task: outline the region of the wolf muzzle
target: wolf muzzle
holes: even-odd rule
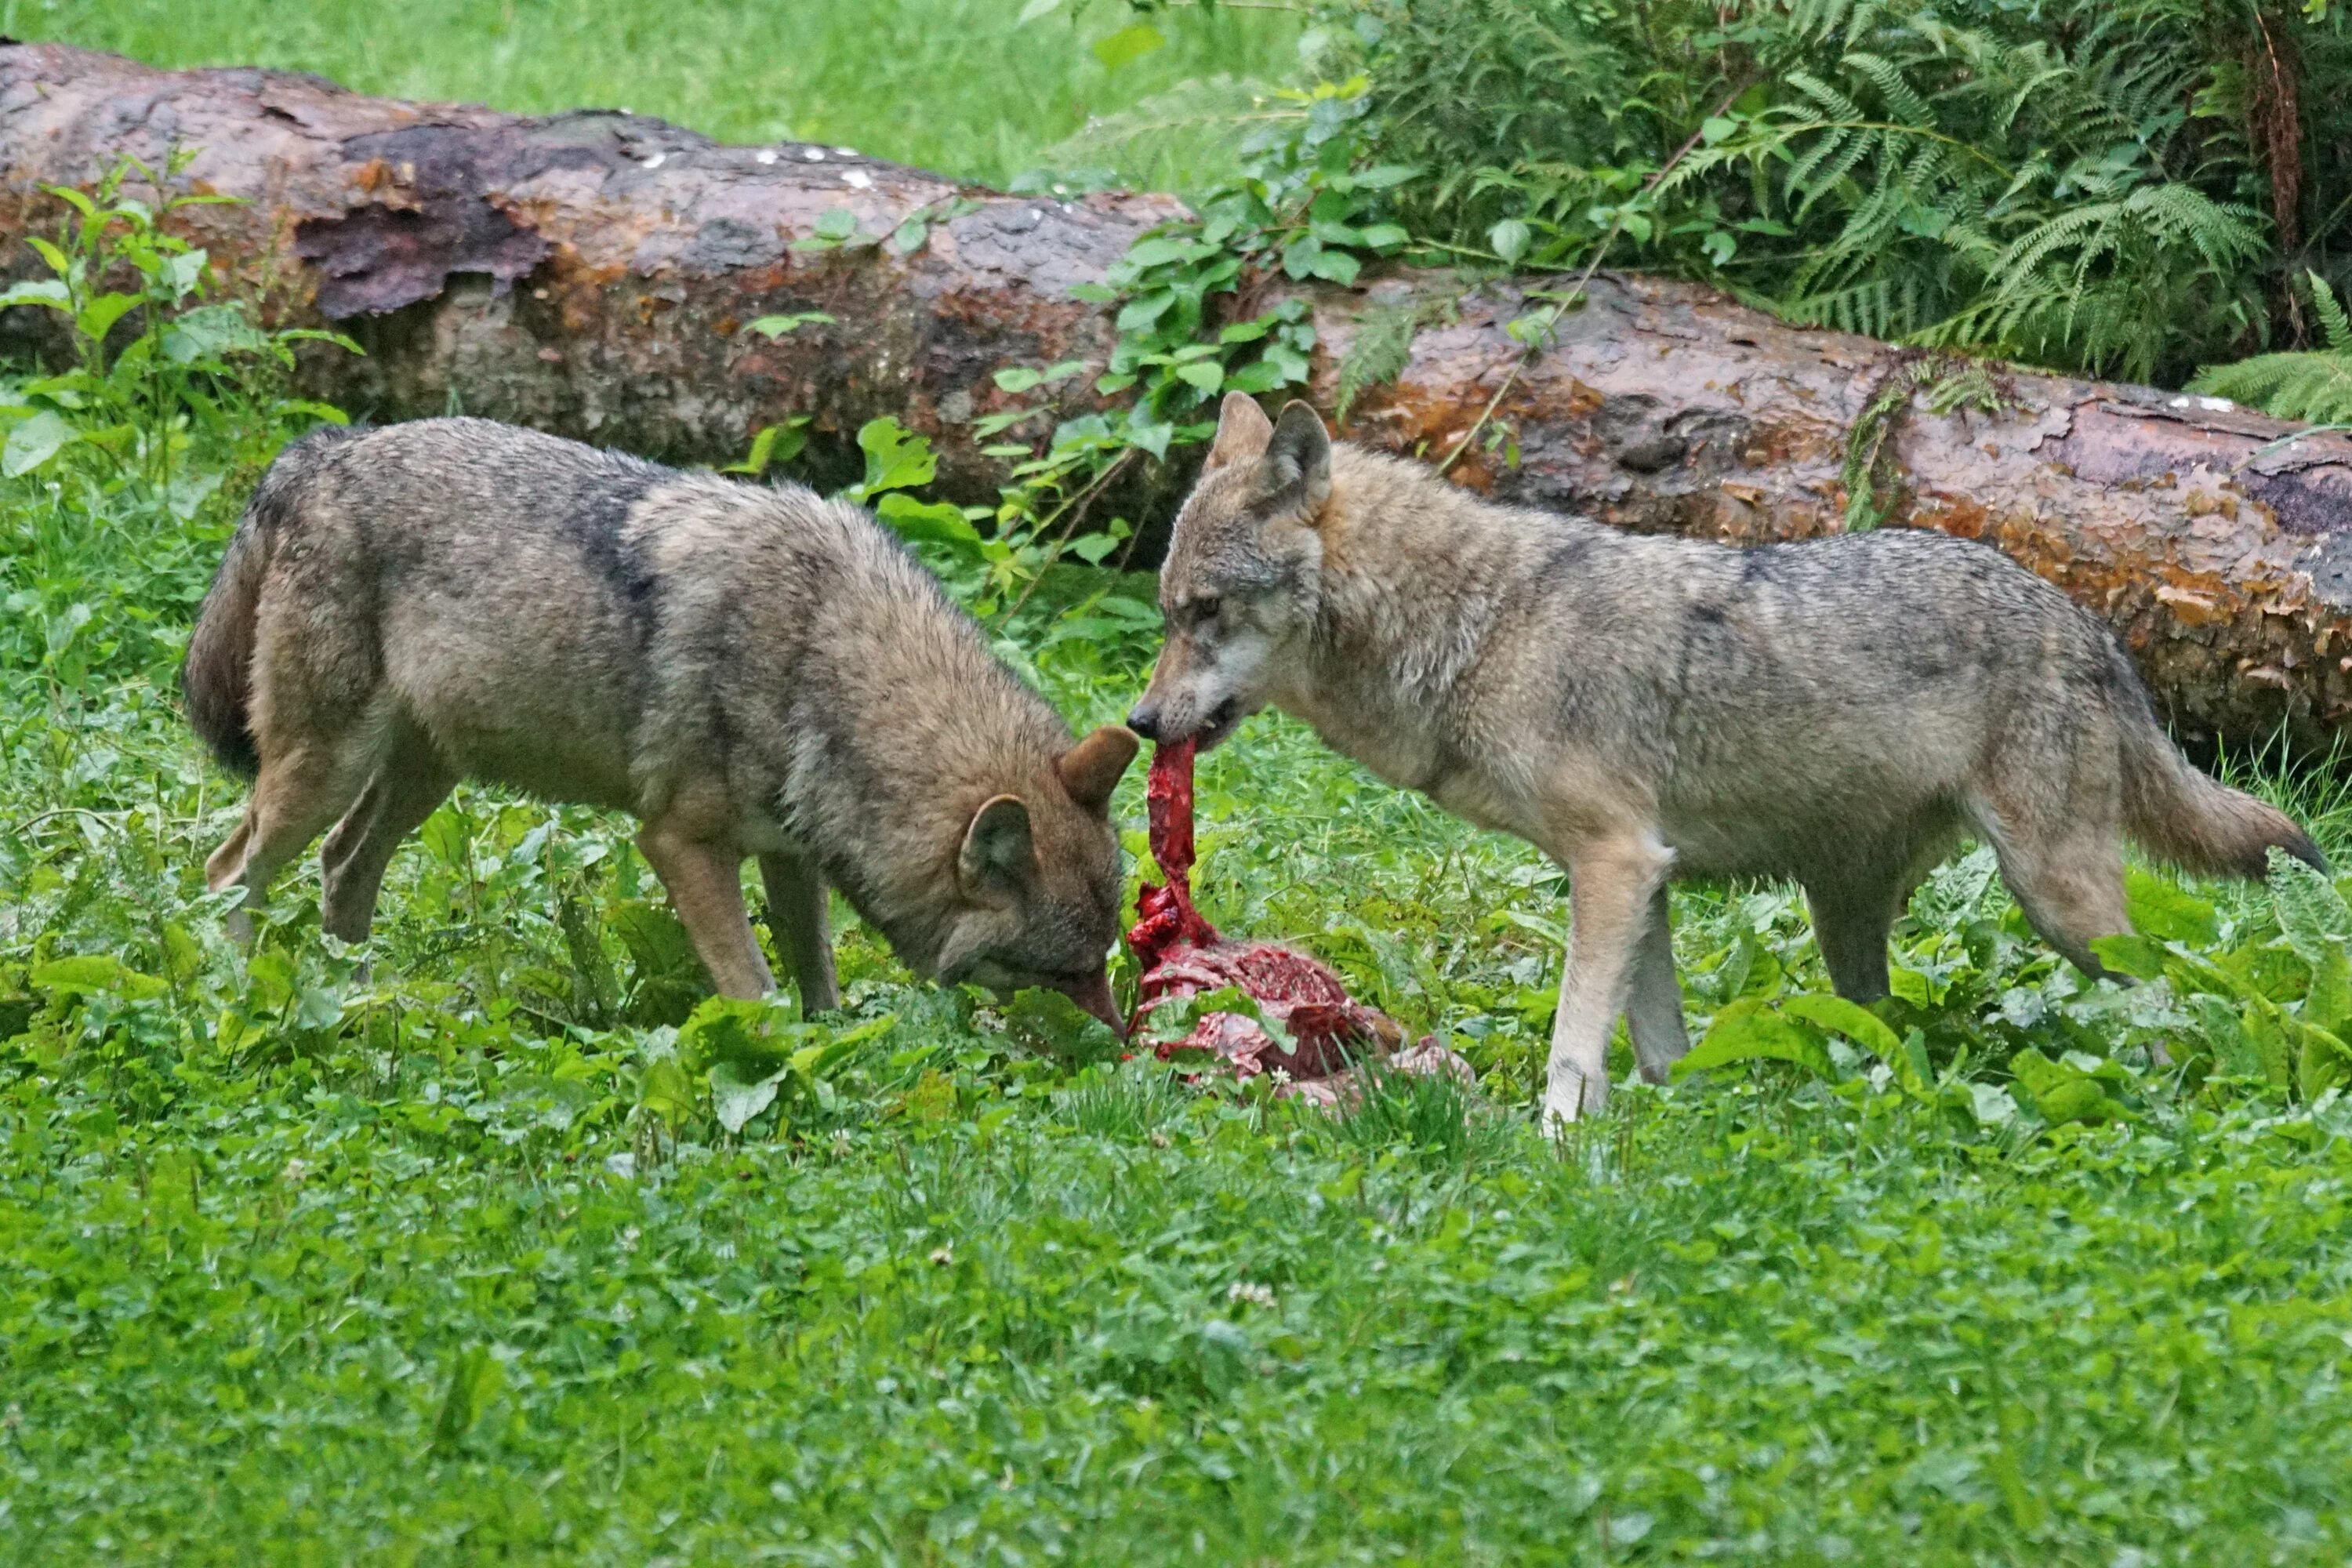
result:
[[[1055,984],[1055,988],[1063,992],[1086,1011],[1122,1035],[1126,1032],[1125,1021],[1118,1009],[1108,983],[1107,972],[1098,972],[1088,979]]]

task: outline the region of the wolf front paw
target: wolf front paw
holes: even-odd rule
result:
[[[1607,1078],[1601,1076],[1589,1076],[1575,1068],[1564,1066],[1552,1071],[1541,1109],[1540,1123],[1548,1136],[1559,1137],[1571,1122],[1604,1108],[1607,1097]]]

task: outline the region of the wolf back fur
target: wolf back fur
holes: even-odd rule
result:
[[[1616,1017],[1627,1016],[1644,1075],[1658,1078],[1686,1046],[1664,914],[1669,877],[1775,877],[1803,885],[1832,983],[1857,1001],[1885,995],[1887,931],[1919,879],[1968,832],[1995,847],[2005,880],[2044,938],[2089,973],[2100,973],[2090,942],[2125,931],[2121,835],[2191,870],[2259,878],[2273,847],[2317,865],[2312,840],[2280,811],[2201,774],[2172,744],[2108,629],[2049,584],[1989,547],[1927,531],[1893,530],[1747,550],[1617,531],[1583,519],[1489,504],[1411,463],[1331,443],[1314,411],[1297,403],[1273,426],[1247,398],[1229,397],[1207,469],[1179,516],[1160,587],[1169,639],[1132,725],[1150,738],[1221,740],[1244,714],[1270,703],[1308,721],[1334,747],[1474,821],[1528,839],[1570,869],[1574,929],[1553,1041],[1547,1111],[1560,1120],[1604,1100],[1603,1055]]]
[[[1060,718],[988,652],[979,629],[902,547],[861,510],[790,486],[761,487],[693,475],[484,420],[455,418],[310,436],[289,447],[258,485],[204,606],[183,675],[190,721],[224,766],[257,780],[243,824],[206,868],[215,888],[241,882],[257,901],[277,869],[338,818],[323,853],[327,929],[362,938],[391,851],[464,776],[502,783],[548,799],[625,810],[645,820],[642,844],[721,991],[746,995],[772,984],[740,903],[740,861],[759,855],[779,931],[812,1008],[835,1002],[824,889],[831,884],[920,973],[1003,984],[1052,984],[1108,1012],[1103,962],[1116,933],[1120,879],[1107,802],[1135,740],[1112,728],[1076,744]]]

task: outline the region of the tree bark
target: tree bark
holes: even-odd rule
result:
[[[843,471],[857,426],[885,413],[932,439],[947,494],[991,500],[1007,468],[983,446],[1048,437],[1053,420],[1097,406],[1087,376],[1060,383],[1050,412],[982,440],[974,422],[1034,402],[995,386],[997,369],[1106,359],[1116,336],[1109,311],[1066,292],[1102,275],[1139,233],[1181,211],[1164,196],[1011,197],[826,146],[726,147],[656,120],[593,110],[539,119],[364,98],[310,76],[247,69],[171,72],[59,45],[0,47],[0,278],[33,277],[39,263],[16,238],[53,228],[61,209],[40,184],[88,185],[126,153],[158,165],[173,145],[199,149],[186,178],[243,203],[183,209],[223,283],[253,296],[278,324],[334,324],[369,351],[306,353],[301,374],[310,390],[378,418],[467,410],[683,461],[739,457],[759,426],[809,415],[819,467]],[[1993,542],[2110,620],[2173,720],[2189,734],[2324,750],[2352,710],[2352,445],[2210,400],[2019,371],[2003,374],[1999,412],[1934,415],[1916,398],[1890,427],[1891,524],[1932,527]],[[1312,395],[1330,410],[1339,366],[1367,307],[1420,309],[1427,319],[1400,377],[1358,398],[1343,434],[1395,451],[1456,459],[1452,477],[1501,498],[1584,512],[1619,526],[1750,543],[1815,536],[1843,527],[1845,439],[1858,415],[1910,360],[1884,342],[1782,324],[1694,284],[1605,275],[1538,353],[1526,353],[1506,327],[1547,304],[1520,285],[1409,272],[1349,289],[1257,279],[1253,308],[1296,291],[1310,300],[1320,339]],[[1112,499],[1143,523],[1160,524],[1187,476],[1181,451]],[[37,346],[47,312],[0,312],[0,348]],[[825,313],[772,342],[746,328],[761,315]],[[811,242],[846,212],[858,237],[831,247]]]

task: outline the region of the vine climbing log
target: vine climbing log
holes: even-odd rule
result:
[[[320,348],[301,366],[310,390],[379,418],[466,409],[676,459],[730,459],[761,426],[807,415],[815,460],[838,471],[858,424],[887,413],[934,441],[947,493],[989,500],[1005,469],[986,445],[1048,435],[1050,413],[983,438],[975,422],[1037,401],[995,384],[998,369],[1107,358],[1113,310],[1071,298],[1071,285],[1098,280],[1138,235],[1181,211],[1159,195],[1010,196],[821,145],[729,146],[621,110],[533,117],[365,98],[313,77],[242,68],[173,72],[61,46],[0,45],[0,279],[33,276],[38,262],[16,238],[54,227],[61,210],[42,184],[89,184],[126,153],[158,165],[173,147],[198,149],[184,178],[240,203],[182,209],[223,283],[255,297],[280,325],[335,325],[366,346],[363,358]],[[2298,748],[2326,748],[2352,710],[2352,444],[2200,398],[2021,372],[2000,377],[1998,405],[1936,416],[1926,390],[1878,430],[1888,524],[1934,527],[1994,542],[2108,618],[2183,729],[2252,743],[2284,730]],[[1846,439],[1858,416],[1897,374],[1933,380],[1885,343],[1784,325],[1685,282],[1602,275],[1539,353],[1526,354],[1506,328],[1545,305],[1516,284],[1398,272],[1351,289],[1262,279],[1248,293],[1260,309],[1295,287],[1309,300],[1320,338],[1312,395],[1331,408],[1339,363],[1368,310],[1417,310],[1424,321],[1399,376],[1356,399],[1344,432],[1358,441],[1454,462],[1451,477],[1501,497],[1583,511],[1616,525],[1750,543],[1817,535],[1844,526]],[[1181,450],[1108,500],[1153,523],[1185,480]],[[0,312],[0,351],[43,350],[47,312]],[[1087,408],[1089,377],[1059,382],[1053,413]],[[820,313],[771,341],[751,321]]]

